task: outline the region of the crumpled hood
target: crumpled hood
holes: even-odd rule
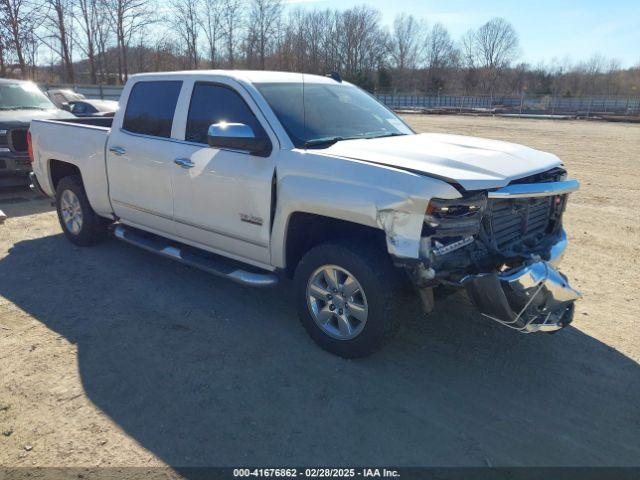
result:
[[[72,114],[61,109],[53,108],[46,110],[27,109],[21,110],[0,110],[0,123],[5,124],[19,124],[30,123],[31,120],[52,119],[77,118]]]
[[[328,148],[317,151],[323,154],[376,163],[423,173],[457,182],[466,190],[476,190],[502,187],[517,179],[545,171],[561,165],[561,161],[555,155],[512,143],[466,136],[445,134],[426,133],[421,134],[373,139],[364,139],[340,141]]]

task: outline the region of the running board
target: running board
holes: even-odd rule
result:
[[[149,251],[212,274],[226,278],[240,284],[256,287],[263,287],[272,286],[278,283],[278,276],[270,272],[259,273],[243,270],[237,267],[235,262],[222,257],[204,252],[204,256],[190,251],[195,249],[190,248],[186,249],[169,242],[161,237],[137,231],[122,225],[117,225],[114,230],[114,236],[123,241]]]

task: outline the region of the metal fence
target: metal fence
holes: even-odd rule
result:
[[[122,86],[104,85],[70,85],[48,84],[40,84],[41,88],[46,91],[54,89],[69,89],[81,94],[90,99],[115,100],[115,101],[119,100],[123,88]]]
[[[601,96],[577,97],[565,97],[546,95],[524,95],[516,96],[510,95],[478,96],[452,95],[410,95],[376,94],[377,98],[391,108],[396,109],[435,110],[481,110],[502,113],[528,114],[563,115],[629,115],[633,116],[640,115],[640,97],[623,97]]]
[[[473,96],[459,95],[432,95],[376,94],[377,98],[390,108],[400,110],[405,109],[409,110],[478,111],[489,111],[497,113],[552,115],[580,115],[584,116],[607,115],[624,115],[635,116],[640,115],[640,97],[599,96],[579,97],[567,97],[547,95],[477,95]],[[99,99],[118,100],[122,91],[123,86],[99,85],[41,85],[46,90],[57,88],[68,88],[84,95],[88,98]]]

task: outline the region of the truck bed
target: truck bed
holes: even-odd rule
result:
[[[69,163],[76,166],[81,174],[89,200],[94,210],[100,215],[109,216],[112,212],[108,194],[108,181],[105,161],[106,145],[113,119],[109,117],[97,117],[95,118],[79,118],[48,120],[35,120],[31,122],[30,131],[34,158],[33,170],[43,191],[51,196],[55,196],[55,176],[51,172],[55,169],[56,161]]]

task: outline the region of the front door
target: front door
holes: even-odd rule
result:
[[[186,119],[184,144],[180,145],[180,152],[173,170],[174,214],[178,236],[224,254],[267,264],[270,260],[269,249],[274,156],[263,157],[252,155],[246,152],[208,147],[207,130],[211,124],[223,122],[243,123],[251,127],[256,136],[267,136],[262,124],[250,106],[252,100],[229,85],[206,82],[195,82]]]

